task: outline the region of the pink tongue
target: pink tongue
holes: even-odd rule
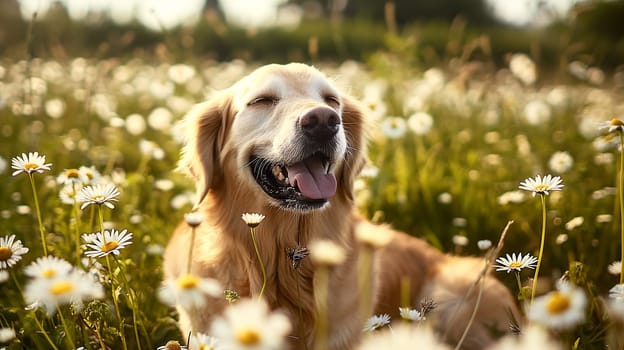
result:
[[[313,199],[327,199],[331,197],[335,194],[337,186],[336,177],[332,174],[327,174],[323,165],[319,158],[313,157],[287,167],[289,181],[292,186],[298,186],[300,192],[306,197]]]

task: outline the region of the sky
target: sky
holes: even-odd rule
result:
[[[43,15],[53,1],[58,1],[65,4],[71,17],[78,20],[84,17],[91,10],[108,12],[113,20],[121,24],[126,23],[135,18],[151,29],[158,30],[162,27],[168,29],[182,22],[187,23],[193,23],[198,20],[204,1],[200,0],[20,0],[22,15],[26,18],[31,18],[34,10]],[[291,20],[301,14],[292,11],[288,13],[278,12],[277,6],[287,0],[229,0],[220,2],[228,21],[233,23],[246,26],[259,26],[268,25]],[[525,25],[536,19],[537,0],[486,0],[494,9],[495,14],[504,20],[516,25]],[[576,0],[541,0],[553,13],[563,16]]]

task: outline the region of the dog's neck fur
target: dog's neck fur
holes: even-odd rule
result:
[[[310,344],[315,331],[309,326],[314,324],[316,311],[314,292],[314,275],[312,263],[309,258],[304,258],[299,267],[293,268],[292,261],[287,254],[288,248],[305,248],[312,240],[332,237],[335,241],[337,232],[347,232],[346,236],[335,242],[347,248],[353,245],[353,233],[345,228],[352,225],[353,217],[339,217],[335,213],[351,212],[353,208],[352,200],[339,193],[331,201],[327,208],[309,213],[297,213],[266,205],[263,199],[259,200],[239,190],[245,186],[229,186],[225,180],[220,190],[215,188],[209,192],[203,206],[210,235],[204,239],[220,242],[222,249],[217,258],[205,262],[214,266],[215,277],[225,284],[224,288],[234,290],[243,296],[257,297],[262,287],[262,274],[253,245],[249,228],[241,218],[242,213],[234,212],[228,207],[228,203],[249,203],[248,212],[256,212],[267,216],[256,228],[255,235],[261,256],[266,269],[267,282],[263,297],[273,309],[278,309],[288,314],[293,325],[292,336],[294,348],[299,348],[301,336]],[[338,267],[333,274],[332,279],[344,279]],[[351,307],[352,302],[341,301],[338,305]],[[227,227],[228,231],[218,232],[213,230],[218,227]],[[244,270],[234,270],[232,266],[245,266]],[[351,300],[356,300],[358,295],[351,295]],[[347,259],[355,260],[357,256],[351,256]]]

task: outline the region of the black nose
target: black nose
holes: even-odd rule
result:
[[[332,109],[324,107],[319,107],[309,111],[300,118],[299,123],[301,129],[306,136],[316,141],[325,141],[330,139],[338,132],[341,121],[337,113]]]

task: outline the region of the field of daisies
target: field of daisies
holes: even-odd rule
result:
[[[132,59],[2,60],[0,68],[0,348],[5,349],[213,349],[280,349],[291,329],[288,321],[256,300],[237,299],[236,291],[223,291],[211,281],[188,276],[185,280],[162,281],[162,254],[170,234],[193,208],[193,190],[189,180],[174,171],[183,137],[178,121],[191,106],[241,78],[258,64],[240,61],[155,61],[153,57]],[[528,320],[492,349],[615,349],[624,347],[624,283],[622,279],[623,155],[619,151],[624,131],[624,76],[576,61],[565,63],[558,72],[546,74],[524,53],[511,54],[505,67],[495,67],[491,62],[449,61],[439,67],[423,67],[390,50],[373,55],[365,64],[352,61],[317,64],[338,84],[365,104],[372,122],[369,163],[356,183],[358,208],[365,216],[422,238],[442,250],[456,254],[483,256],[484,266],[516,294]],[[451,349],[457,344],[442,345],[426,324],[435,314],[435,300],[400,310],[404,321],[391,324],[388,315],[373,315],[362,327],[365,337],[360,349],[406,348]],[[201,303],[201,293],[221,294],[233,304],[210,334],[180,335],[173,306],[178,299]],[[202,219],[187,215],[190,226]]]

